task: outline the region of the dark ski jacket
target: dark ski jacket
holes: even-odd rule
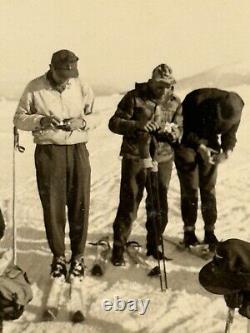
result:
[[[240,96],[234,92],[230,92],[214,88],[201,88],[193,91],[186,96],[182,104],[183,110],[183,132],[182,143],[195,149],[202,143],[210,147],[219,151],[222,149],[224,151],[233,150],[237,141],[236,138],[236,133],[240,123],[241,115],[244,103]]]
[[[157,113],[160,112],[161,128],[164,128],[167,122],[178,124],[179,134],[180,138],[182,134],[182,112],[180,99],[171,92],[159,105],[154,99],[152,93],[147,83],[136,83],[134,90],[128,92],[119,103],[116,111],[109,121],[109,129],[113,132],[117,134],[123,135],[123,140],[121,148],[120,155],[127,158],[140,158],[139,154],[137,130],[138,115],[142,109],[147,113],[153,114],[151,120],[153,120],[157,107]],[[162,162],[167,161],[173,158],[173,149],[167,142],[159,142],[157,154],[158,162]]]

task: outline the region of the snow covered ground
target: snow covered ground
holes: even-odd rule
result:
[[[27,272],[32,284],[34,296],[25,313],[17,322],[4,322],[4,333],[44,333],[51,332],[56,333],[83,332],[87,333],[112,332],[126,333],[139,332],[166,333],[218,333],[224,331],[226,314],[227,310],[222,297],[209,294],[198,283],[198,273],[205,261],[178,251],[171,245],[166,245],[167,255],[175,260],[167,263],[169,290],[165,293],[160,292],[159,279],[149,278],[145,269],[136,267],[128,260],[128,265],[124,268],[113,267],[110,263],[105,275],[101,278],[90,277],[89,270],[83,283],[86,320],[83,324],[70,324],[67,315],[67,289],[62,302],[60,313],[56,322],[51,323],[41,322],[41,316],[44,308],[49,285],[49,272],[51,257],[45,236],[41,208],[36,186],[33,154],[34,146],[30,133],[20,132],[20,141],[27,148],[24,154],[16,153],[16,218],[18,226],[18,264]],[[96,240],[102,235],[109,235],[112,240],[112,223],[114,219],[118,202],[120,173],[120,164],[119,151],[121,138],[108,130],[107,124],[121,96],[113,96],[96,98],[95,113],[89,117],[90,131],[89,149],[92,168],[92,184],[89,235],[88,240]],[[249,192],[250,180],[249,174],[250,160],[249,132],[250,114],[248,110],[250,104],[249,85],[232,88],[243,97],[245,104],[242,121],[238,133],[238,144],[230,160],[220,166],[217,187],[218,209],[217,235],[221,239],[236,237],[249,241],[250,191]],[[17,103],[4,100],[0,101],[0,150],[1,154],[0,191],[1,205],[7,221],[9,232],[11,227],[12,169],[13,162],[12,141],[12,118]],[[182,224],[179,206],[180,202],[179,185],[175,170],[173,170],[169,194],[169,224],[165,232],[169,235],[182,237]],[[104,311],[102,307],[103,300],[112,299],[118,296],[124,300],[139,298],[151,300],[145,315],[130,311]],[[145,245],[145,230],[144,226],[145,216],[144,202],[142,202],[131,237]],[[246,331],[246,319],[237,314],[232,331],[238,333]],[[94,259],[94,249],[88,244],[86,250],[86,262],[89,269]],[[197,224],[198,236],[203,237],[203,224],[200,215]],[[2,244],[3,248],[12,245],[8,234]],[[185,95],[186,91],[176,92],[182,99]]]

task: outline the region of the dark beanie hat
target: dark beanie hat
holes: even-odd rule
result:
[[[78,72],[77,65],[77,61],[80,59],[71,51],[63,49],[58,51],[53,54],[51,60],[51,64],[59,76],[63,77],[64,78],[73,78],[78,77],[79,73]]]

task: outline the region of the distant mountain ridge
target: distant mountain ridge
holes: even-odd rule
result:
[[[250,61],[245,61],[217,66],[197,74],[184,78],[177,80],[177,89],[182,90],[187,90],[195,89],[203,87],[217,87],[222,89],[226,89],[234,86],[245,85],[250,85]],[[0,81],[0,96],[4,96],[8,99],[12,99],[17,100],[19,99],[26,84],[22,82],[14,82]],[[103,96],[112,95],[118,93],[124,93],[125,89],[120,89],[116,84],[104,85],[100,83],[92,83],[91,85],[94,91],[96,96]]]
[[[245,85],[250,85],[250,61],[246,61],[244,62],[240,62],[218,66],[192,76],[179,80],[177,84],[177,88],[181,90],[188,89],[195,89],[203,87],[208,87],[229,88],[234,86]]]

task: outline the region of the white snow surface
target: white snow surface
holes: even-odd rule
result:
[[[72,325],[68,317],[67,306],[68,300],[66,291],[57,321],[50,323],[41,321],[49,286],[49,271],[52,258],[46,241],[41,207],[36,185],[34,162],[34,146],[31,134],[27,132],[20,132],[20,143],[26,147],[25,153],[15,153],[16,185],[16,214],[18,245],[17,263],[26,271],[31,281],[34,297],[21,318],[13,322],[4,322],[4,333],[44,333],[51,332],[56,333],[83,332],[87,333],[136,332],[173,333],[218,333],[224,331],[227,310],[223,297],[210,294],[199,285],[198,272],[206,262],[186,253],[178,252],[174,246],[166,244],[165,251],[174,261],[167,262],[168,292],[161,292],[158,278],[148,278],[146,269],[134,266],[127,257],[127,264],[125,268],[114,267],[109,263],[105,275],[100,278],[95,278],[90,275],[90,269],[94,259],[94,249],[87,243],[85,255],[88,268],[83,283],[84,293],[85,323]],[[118,204],[121,160],[119,156],[121,137],[108,131],[108,121],[122,96],[115,95],[97,98],[93,115],[89,116],[90,136],[88,145],[92,169],[91,203],[88,241],[97,239],[104,235],[109,235],[112,241],[112,226]],[[249,228],[250,202],[249,187],[250,183],[249,170],[250,163],[249,128],[250,118],[249,107],[250,103],[249,86],[240,86],[232,89],[240,94],[245,102],[242,120],[238,133],[238,143],[230,159],[220,166],[217,185],[218,217],[216,230],[219,240],[234,237],[250,241]],[[7,224],[6,238],[2,241],[2,248],[11,247],[12,203],[13,141],[12,128],[12,119],[17,103],[1,99],[0,104],[0,148],[1,154],[0,191],[1,205]],[[167,235],[182,237],[183,226],[180,214],[180,200],[179,183],[174,168],[169,191],[169,223],[165,231]],[[129,311],[103,311],[102,304],[104,299],[112,299],[117,296],[124,300],[133,299],[151,299],[145,315]],[[139,209],[138,217],[134,224],[130,239],[137,240],[145,247],[145,206],[143,201]],[[232,331],[238,333],[246,331],[246,319],[236,314]],[[203,238],[203,223],[199,212],[197,224],[197,236]],[[178,91],[178,95],[183,98],[188,91]],[[149,261],[153,268],[156,263]],[[67,247],[69,250],[69,241],[67,236]],[[70,253],[67,249],[67,256],[70,257]]]

